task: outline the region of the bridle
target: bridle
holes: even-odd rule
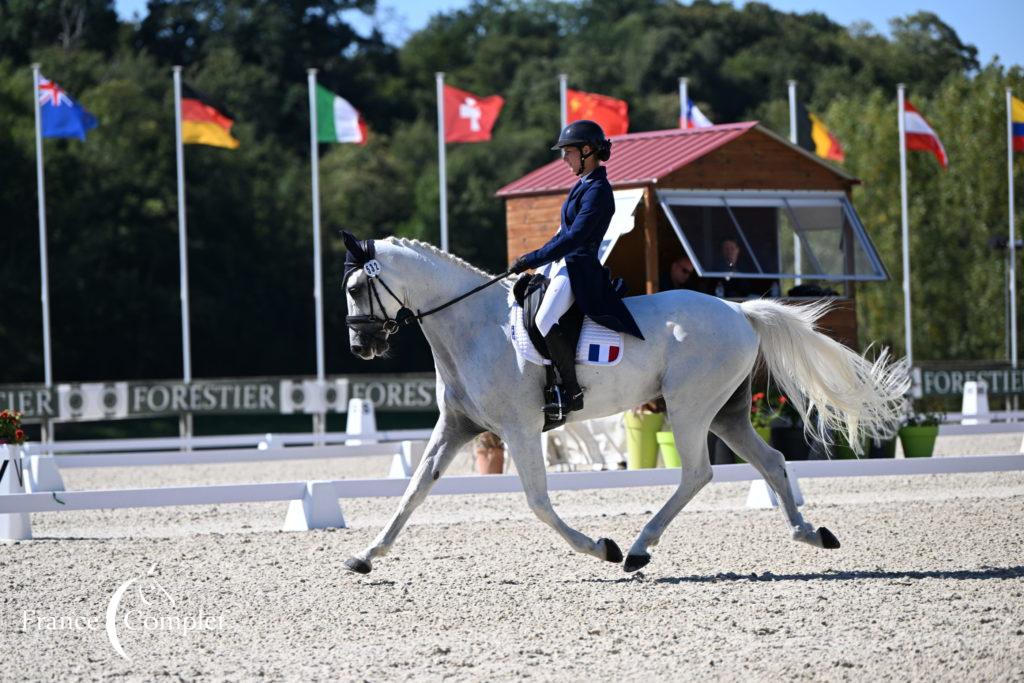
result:
[[[485,283],[427,311],[414,313],[394,292],[381,277],[382,267],[375,257],[375,247],[374,240],[366,240],[360,241],[346,231],[341,232],[347,248],[343,285],[345,285],[350,277],[361,270],[367,275],[367,283],[370,311],[368,315],[347,316],[346,325],[354,332],[376,334],[383,332],[388,335],[398,332],[401,328],[444,309],[497,282],[511,274],[511,270],[506,271]],[[387,312],[376,285],[378,282],[400,307],[393,318]],[[383,317],[376,315],[374,305],[375,300]]]

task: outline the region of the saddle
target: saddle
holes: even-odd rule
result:
[[[558,322],[559,326],[570,334],[573,348],[578,346],[582,330],[591,330],[584,335],[586,341],[597,342],[584,344],[590,349],[589,355],[577,356],[577,362],[592,364],[600,359],[604,365],[614,361],[621,346],[621,335],[600,326],[585,317],[577,304],[573,304]],[[542,359],[550,361],[550,355],[543,336],[537,327],[536,318],[550,282],[542,273],[523,274],[513,285],[511,298],[519,307],[522,313],[520,329],[525,331],[530,343]],[[551,405],[556,389],[556,378],[554,364],[544,363],[546,374],[545,402]],[[545,413],[544,432],[559,426],[565,423],[565,415]],[[625,290],[624,281],[620,278],[613,283],[616,292],[621,296]],[[516,312],[513,308],[512,319],[517,318]],[[538,362],[535,356],[531,361]]]

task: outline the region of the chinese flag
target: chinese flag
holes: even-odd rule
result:
[[[498,95],[483,98],[448,85],[444,85],[445,142],[451,143],[460,142],[478,142],[490,140],[493,127],[504,104],[504,98]]]
[[[593,120],[601,126],[607,137],[624,134],[628,131],[628,105],[626,101],[613,98],[603,95],[567,89],[567,121],[571,122],[584,119]]]

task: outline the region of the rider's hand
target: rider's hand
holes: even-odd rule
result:
[[[518,274],[524,272],[530,268],[526,263],[526,256],[521,256],[510,266],[509,271],[514,274]]]

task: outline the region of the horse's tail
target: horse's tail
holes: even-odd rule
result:
[[[886,348],[872,362],[816,330],[816,322],[829,310],[830,302],[796,306],[760,299],[741,303],[741,309],[760,337],[760,352],[771,376],[804,420],[805,429],[827,444],[829,430],[836,430],[847,435],[849,444],[858,451],[863,437],[887,439],[895,433],[903,406],[903,398],[911,385],[906,359],[892,360]]]

